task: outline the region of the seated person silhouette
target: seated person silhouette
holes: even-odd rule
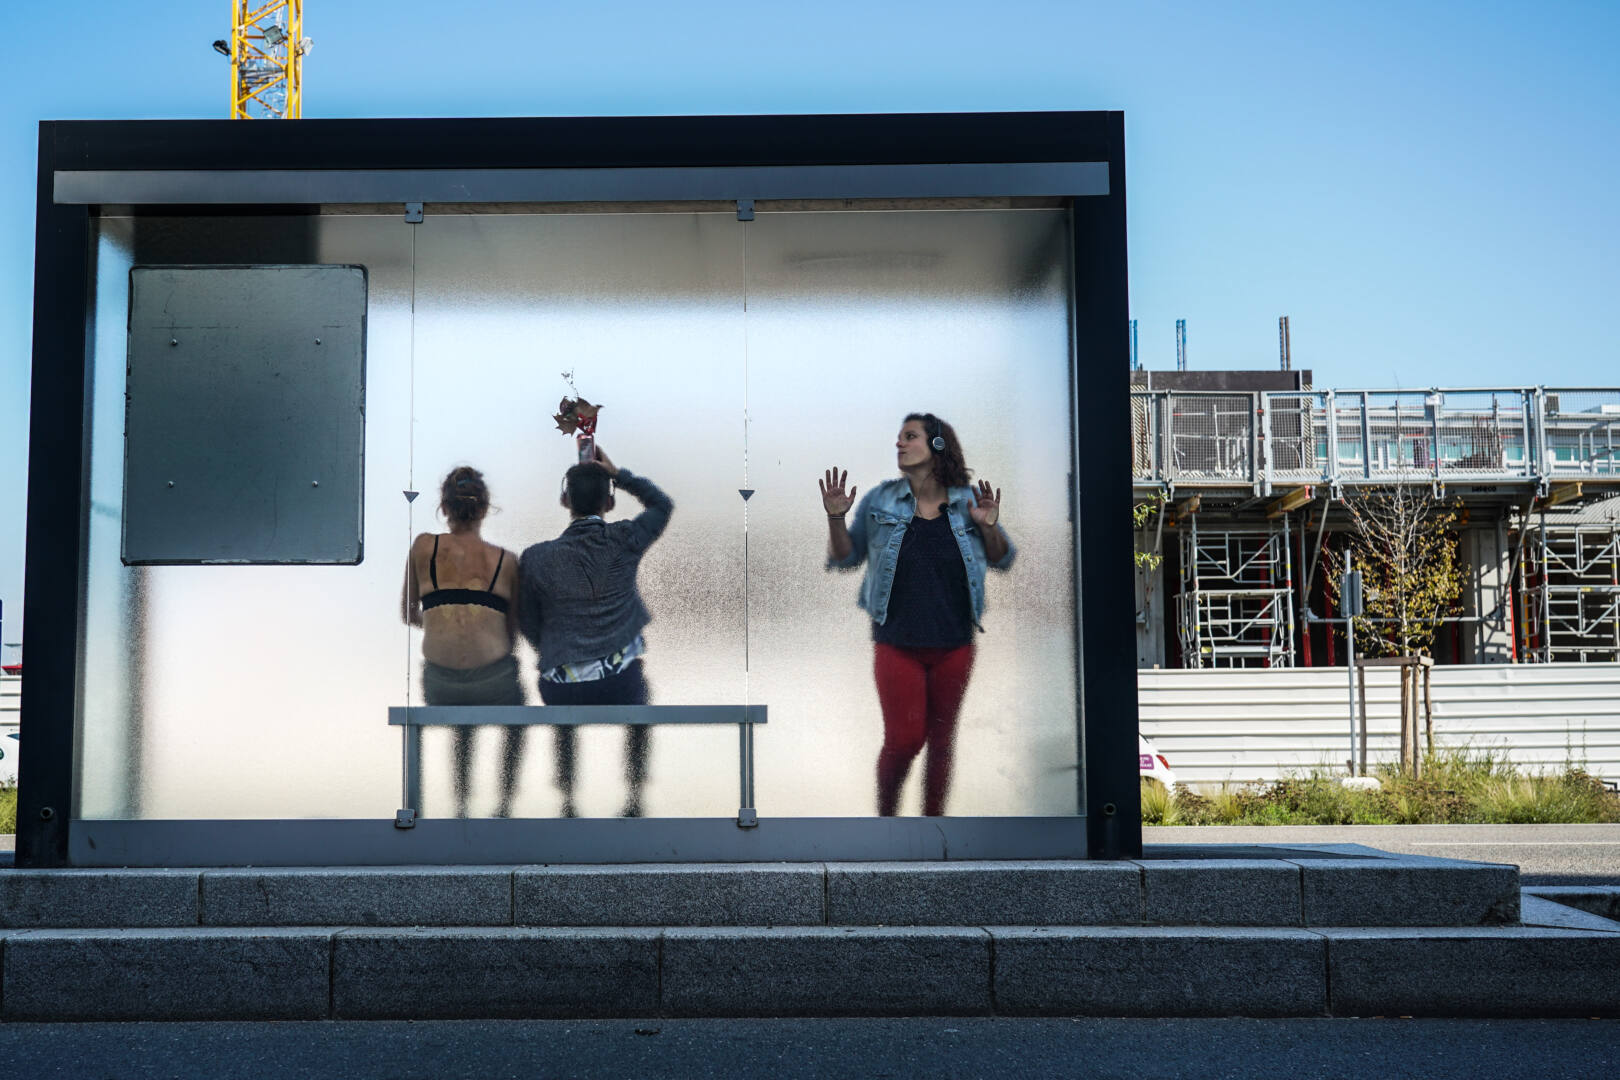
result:
[[[428,706],[522,705],[524,701],[513,649],[518,616],[517,557],[480,537],[480,528],[491,504],[488,488],[479,470],[465,466],[454,469],[443,481],[439,509],[449,525],[449,533],[417,535],[410,548],[402,600],[402,615],[407,624],[423,627],[423,698]],[[453,780],[457,817],[466,817],[473,728],[469,726],[454,727],[455,764]],[[509,816],[519,766],[524,727],[506,727],[501,793],[497,816]]]
[[[651,618],[636,586],[641,557],[666,528],[674,504],[651,480],[617,467],[597,446],[593,458],[568,469],[559,501],[570,512],[570,525],[555,539],[535,544],[523,552],[520,565],[520,628],[539,654],[541,698],[548,705],[646,705],[649,695],[641,658],[646,646],[641,633]],[[633,724],[626,730],[626,772],[629,790],[623,816],[640,817],[649,739],[648,727]],[[555,727],[556,780],[563,797],[562,816],[575,817],[576,732],[572,726]],[[614,486],[643,502],[644,509],[632,520],[606,521],[615,505]]]

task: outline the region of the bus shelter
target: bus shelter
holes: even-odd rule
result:
[[[1140,853],[1131,543],[1123,116],[1085,113],[525,119],[49,122],[41,124],[25,609],[25,682],[18,866],[283,865],[1126,857]],[[539,705],[533,650],[518,648],[528,704],[473,713],[423,707],[420,632],[401,620],[401,573],[413,536],[434,530],[440,480],[461,463],[484,471],[496,507],[483,535],[515,552],[562,531],[558,481],[577,453],[551,421],[558,399],[573,393],[602,405],[597,438],[619,464],[656,480],[677,509],[641,567],[651,705],[608,713]],[[872,773],[883,731],[872,671],[871,621],[855,604],[860,574],[829,572],[818,478],[836,464],[864,489],[895,475],[895,430],[915,410],[952,422],[975,474],[998,487],[1016,564],[988,577],[945,816],[918,816],[916,765],[897,817],[875,817]],[[623,724],[652,726],[644,817],[620,817]],[[551,739],[578,724],[579,817],[563,817],[551,779]],[[469,817],[450,813],[450,726],[478,724]],[[504,725],[528,732],[512,816],[489,816]]]

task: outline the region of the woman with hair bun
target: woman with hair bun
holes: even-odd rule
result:
[[[1000,491],[984,481],[973,487],[954,428],[930,412],[906,415],[895,444],[900,477],[883,482],[863,496],[846,524],[857,489],[844,490],[848,473],[834,466],[819,483],[829,528],[828,568],[846,569],[867,564],[858,603],[871,616],[875,677],[885,736],[876,767],[878,813],[887,817],[897,813],[900,790],[915,758],[926,746],[923,789],[923,814],[942,816],[948,791],[957,718],[973,664],[975,631],[982,631],[985,569],[1007,570],[1016,551],[1000,524]]]
[[[482,538],[479,531],[490,506],[489,490],[480,471],[464,465],[451,471],[443,482],[439,507],[449,526],[446,534],[419,534],[411,544],[401,608],[406,624],[423,627],[423,700],[428,706],[523,705],[524,699],[513,649],[518,622],[517,557]],[[455,751],[454,787],[457,817],[466,816],[473,729],[467,725],[454,727]],[[525,728],[506,725],[502,787],[497,817],[510,814]]]

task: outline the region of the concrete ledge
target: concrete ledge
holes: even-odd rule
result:
[[[995,972],[994,991],[996,1010],[1003,1014],[1126,1016],[1322,1016],[1328,1011],[1325,945],[1319,935],[1296,929],[1109,928],[1105,927],[1048,928],[992,928]]]
[[[1620,922],[1592,914],[1586,910],[1524,892],[1521,896],[1521,924],[1525,926],[1560,928],[1610,933],[1620,933]]]
[[[1145,923],[1175,926],[1259,926],[1296,927],[1302,924],[1301,874],[1298,865],[1278,860],[1142,860]]]
[[[899,863],[827,863],[827,922],[833,926],[990,925],[1068,925],[1139,924],[1142,919],[1141,866],[1127,862],[1050,861],[1046,862],[972,862],[929,864]]]
[[[1519,876],[1517,867],[1501,864],[1474,863],[1410,856],[1390,856],[1377,860],[1300,860],[1304,926],[1313,927],[1382,927],[1507,925],[1519,921]]]
[[[983,1015],[991,1010],[989,934],[974,928],[805,928],[674,929],[663,932],[662,987],[663,1012],[673,1016]]]
[[[1333,1015],[1385,1015],[1543,1017],[1620,1015],[1620,935],[1544,928],[1510,927],[1489,930],[1445,927],[1413,929],[1327,929],[1319,932],[1327,939]]]
[[[1620,886],[1564,886],[1534,885],[1524,887],[1521,893],[1546,899],[1562,905],[1573,907],[1605,919],[1620,920]]]
[[[506,868],[367,868],[347,869],[303,868],[293,869],[204,871],[201,876],[201,919],[204,924],[222,926],[311,926],[510,925],[512,921],[512,872]]]
[[[24,870],[10,869],[0,872],[0,928],[86,928],[107,927],[136,928],[197,926],[199,919],[198,870],[133,869],[117,870],[81,869]]]
[[[825,874],[821,864],[774,864],[736,866],[714,865],[655,865],[517,869],[512,880],[515,922],[525,925],[562,926],[612,925],[625,926],[723,926],[820,925],[824,922]]]
[[[632,929],[420,928],[342,931],[333,940],[331,1012],[340,1019],[615,1017],[656,1015],[659,1002],[659,932]]]
[[[182,929],[26,931],[7,936],[4,943],[3,1014],[6,1020],[77,1021],[102,1020],[321,1019],[328,1015],[332,932],[328,930],[257,929],[233,930],[194,927]]]

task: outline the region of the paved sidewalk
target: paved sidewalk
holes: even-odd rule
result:
[[[1143,832],[1146,844],[1266,844],[1357,843],[1392,852],[1520,865],[1525,884],[1620,884],[1620,824],[1580,825],[1496,825],[1149,827]],[[15,835],[0,835],[0,853],[15,850]]]
[[[1296,826],[1251,826],[1149,827],[1144,830],[1145,844],[1273,844],[1356,843],[1391,852],[1520,865],[1524,884],[1620,884],[1620,824],[1579,825],[1539,824],[1525,825]],[[15,835],[0,835],[0,853],[14,851]]]
[[[1524,825],[1275,826],[1151,826],[1144,829],[1144,844],[1278,844],[1358,843],[1389,852],[1519,865],[1524,884],[1620,884],[1620,824],[1534,824]]]
[[[392,1080],[528,1077],[822,1078],[865,1077],[990,1078],[1073,1077],[1131,1080],[1177,1077],[1260,1079],[1358,1076],[1434,1080],[1481,1077],[1550,1078],[1611,1075],[1620,1064],[1620,1021],[1414,1020],[924,1019],[52,1024],[0,1024],[0,1055],[9,1075],[39,1080],[183,1078],[189,1080],[386,1077]]]

